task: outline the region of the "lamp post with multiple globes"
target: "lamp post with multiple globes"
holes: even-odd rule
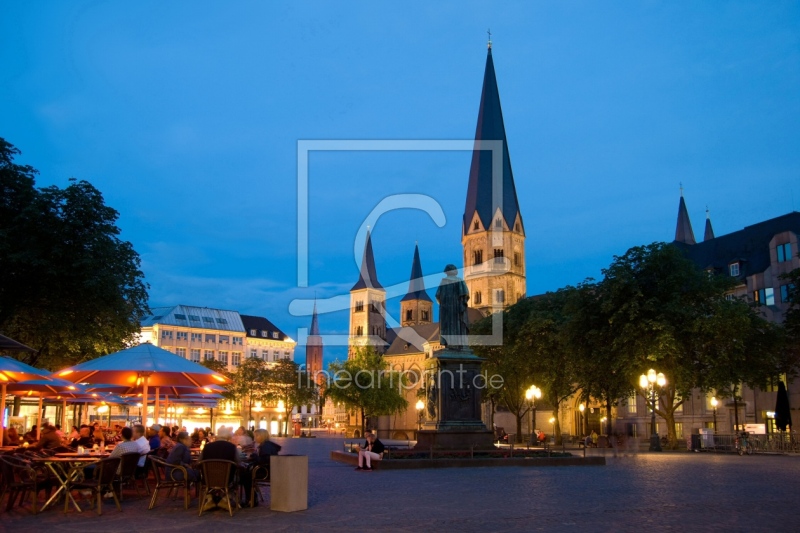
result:
[[[649,451],[662,451],[659,435],[656,430],[655,412],[657,397],[657,390],[663,388],[666,384],[666,379],[663,373],[657,372],[653,369],[649,369],[647,373],[640,375],[639,384],[651,402],[651,430]]]
[[[530,441],[533,445],[535,443],[533,431],[534,432],[536,420],[536,400],[541,398],[542,394],[541,390],[536,385],[532,385],[525,391],[525,397],[527,401],[531,403],[531,420],[529,425]]]
[[[424,402],[420,399],[416,402],[415,406],[418,414],[418,431],[422,430],[421,429],[422,422],[423,412],[425,406]]]

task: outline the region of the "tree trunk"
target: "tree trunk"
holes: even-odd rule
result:
[[[739,430],[738,404],[738,400],[736,396],[735,389],[734,391],[733,399],[734,403],[734,414],[735,422],[734,433],[738,432]]]
[[[522,420],[523,416],[518,410],[515,417],[516,419],[516,432],[515,443],[520,444],[522,443]]]
[[[614,431],[611,431],[612,425],[612,403],[611,399],[610,394],[606,393],[606,408],[607,412],[606,417],[607,417],[606,426],[606,435],[612,435]]]
[[[553,429],[555,440],[556,445],[562,445],[562,438],[561,433],[559,412],[560,408],[560,402],[556,401],[555,403],[554,412],[553,416],[555,420],[553,425]]]
[[[365,437],[366,431],[366,420],[364,410],[363,408],[360,409],[361,415],[361,435]]]

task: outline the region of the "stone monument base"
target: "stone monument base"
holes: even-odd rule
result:
[[[420,430],[417,435],[417,443],[414,448],[418,450],[429,450],[433,448],[436,450],[467,450],[472,449],[477,450],[494,449],[494,437],[493,432],[485,429],[479,430],[468,429],[460,430],[456,429],[450,430]]]

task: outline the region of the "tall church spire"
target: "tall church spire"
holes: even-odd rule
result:
[[[691,245],[696,244],[695,238],[683,195],[683,189],[681,186],[681,192],[675,237],[675,242],[680,242]]]
[[[371,233],[368,229],[367,233],[360,271],[360,277],[356,284],[352,287],[351,291],[366,288],[371,288],[383,290],[382,285],[378,282],[375,265],[371,240]]]
[[[715,237],[710,218],[708,207],[706,210],[706,218],[704,236],[704,241],[708,241],[714,239]]]
[[[462,222],[462,241],[464,268],[464,279],[470,294],[469,306],[488,314],[514,304],[526,295],[525,233],[515,188],[493,60],[490,35],[481,96],[465,206]]]
[[[499,208],[508,227],[514,226],[519,210],[517,196],[511,166],[498,88],[494,68],[490,40],[488,50],[475,137],[476,143],[472,158],[467,195],[463,219],[465,234],[477,211],[482,227],[488,229],[495,214]],[[492,151],[488,145],[479,146],[477,141],[502,141],[502,163],[499,176],[494,176],[496,183],[493,179]]]

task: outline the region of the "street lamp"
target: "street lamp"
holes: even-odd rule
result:
[[[529,428],[530,432],[530,440],[532,444],[534,440],[533,432],[536,421],[535,412],[536,414],[536,400],[541,398],[542,394],[541,389],[534,385],[532,385],[525,391],[525,397],[527,401],[531,403],[531,420]]]
[[[601,432],[602,434],[606,434],[608,433],[604,432],[604,426],[607,420],[608,420],[606,416],[602,417],[600,421],[601,427]]]
[[[586,407],[584,403],[581,403],[579,406],[580,416],[579,414],[580,422],[580,433],[582,437],[585,435],[584,428],[584,414]]]
[[[639,379],[639,385],[651,399],[651,430],[649,451],[662,451],[659,436],[656,430],[655,416],[656,400],[656,388],[663,388],[666,384],[666,379],[663,373],[658,373],[653,369],[649,369],[646,375],[642,374]]]
[[[713,409],[713,424],[714,432],[716,435],[717,431],[717,415],[716,417],[717,411],[718,401],[716,397],[712,397],[710,401],[711,404]]]
[[[554,440],[551,442],[556,442],[555,440],[555,425],[556,419],[555,417],[551,417],[549,420],[550,425],[551,423],[551,429],[552,437]]]
[[[421,429],[422,422],[423,412],[425,406],[424,402],[420,399],[416,402],[415,406],[418,414],[418,431],[422,430]]]

